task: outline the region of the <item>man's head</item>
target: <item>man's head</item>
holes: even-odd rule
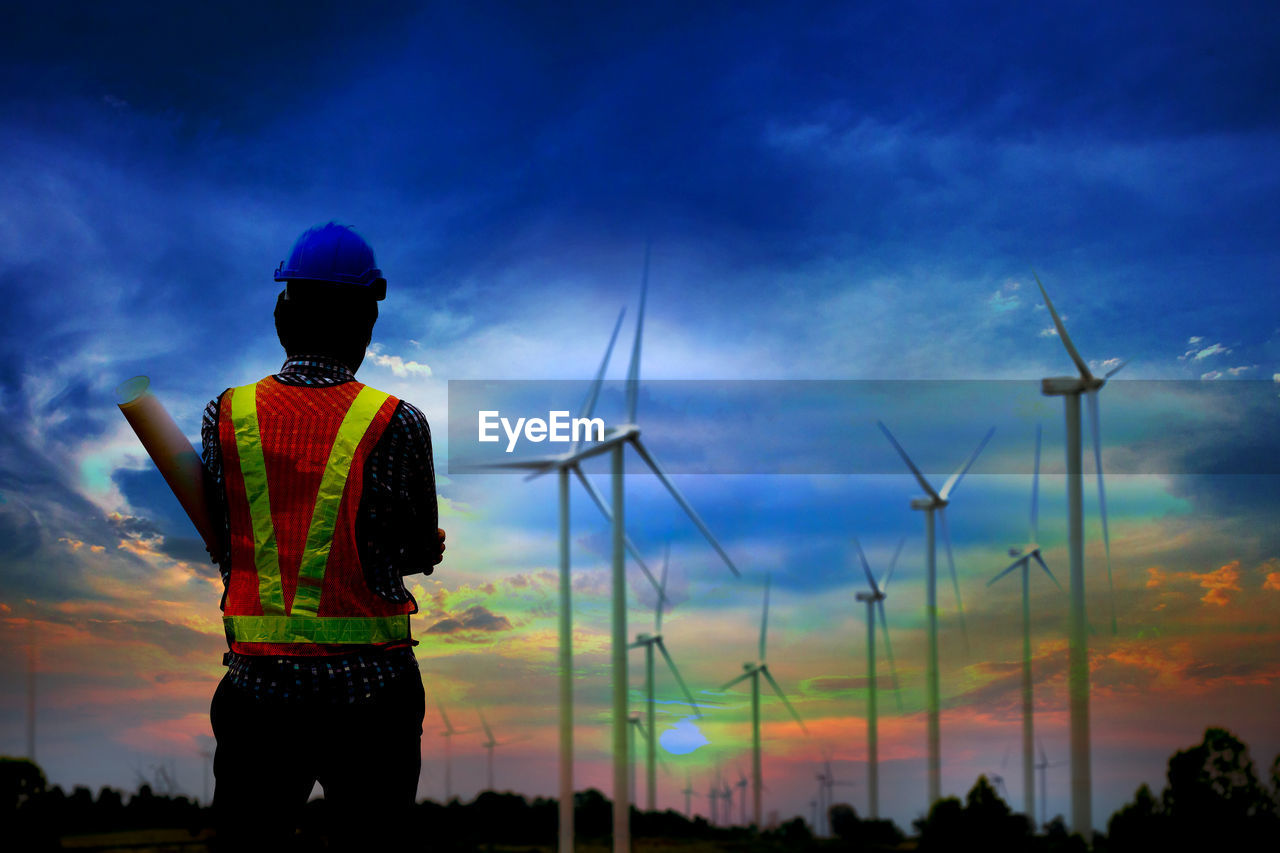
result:
[[[304,354],[325,355],[339,359],[355,371],[363,360],[378,314],[377,301],[384,299],[386,282],[376,264],[372,249],[352,228],[331,223],[309,229],[297,240],[287,261],[282,262],[275,272],[275,280],[287,282],[286,288],[279,293],[275,313],[276,328],[281,344],[290,356]]]

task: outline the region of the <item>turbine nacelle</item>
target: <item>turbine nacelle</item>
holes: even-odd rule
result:
[[[911,509],[918,510],[922,510],[939,509],[944,508],[949,504],[949,500],[939,497],[925,496],[921,496],[911,499],[910,504]]]
[[[1086,393],[1098,390],[1106,384],[1106,379],[1089,375],[1087,376],[1079,376],[1049,377],[1042,379],[1042,394],[1048,396],[1062,396]]]
[[[882,592],[864,591],[855,594],[855,600],[860,602],[871,603],[877,602],[885,600],[886,596]]]

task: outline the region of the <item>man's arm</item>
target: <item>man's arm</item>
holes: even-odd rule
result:
[[[218,420],[222,394],[206,406],[203,414],[201,431],[205,494],[214,527],[220,537],[219,553],[210,552],[211,561],[218,564],[225,583],[230,568],[229,549],[229,525],[223,485],[223,466],[218,429]]]
[[[398,567],[401,576],[418,573],[431,574],[435,565],[442,561],[444,548],[444,532],[438,528],[438,506],[435,485],[433,454],[429,424],[419,409],[402,401],[401,406],[406,434],[406,476],[402,486],[405,502],[412,519],[408,519],[406,546],[403,560]]]

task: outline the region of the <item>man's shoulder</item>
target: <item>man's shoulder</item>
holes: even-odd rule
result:
[[[429,424],[423,412],[416,406],[401,398],[397,398],[399,401],[396,409],[393,415],[394,419],[399,420],[423,430],[429,430]]]

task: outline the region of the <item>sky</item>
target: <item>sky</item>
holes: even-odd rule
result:
[[[735,579],[654,478],[629,467],[627,529],[651,567],[670,543],[671,588],[665,640],[705,714],[695,721],[671,680],[659,674],[660,807],[683,808],[686,774],[698,791],[749,768],[749,694],[721,688],[756,651],[765,575],[772,576],[768,662],[808,729],[771,698],[764,701],[766,812],[809,815],[823,756],[830,754],[842,799],[866,811],[866,638],[854,536],[879,572],[906,537],[886,603],[899,689],[879,658],[881,809],[905,827],[925,810],[924,541],[916,485],[874,423],[882,419],[935,482],[959,467],[991,426],[997,429],[948,510],[965,631],[946,570],[940,575],[943,793],[964,795],[979,773],[999,773],[1020,806],[1019,587],[1011,578],[986,587],[1027,533],[1035,426],[1044,428],[1039,538],[1047,564],[1066,583],[1063,403],[1038,393],[1038,379],[1073,372],[1035,284],[1039,275],[1083,356],[1099,371],[1125,366],[1100,394],[1114,592],[1109,590],[1094,481],[1085,482],[1095,821],[1099,826],[1144,783],[1161,786],[1167,757],[1218,724],[1243,737],[1261,768],[1280,753],[1280,534],[1275,407],[1280,396],[1280,160],[1278,11],[1267,3],[936,4],[760,4],[230,4],[157,10],[154,4],[49,3],[12,10],[0,59],[0,633],[0,754],[25,754],[27,646],[36,649],[37,759],[56,784],[132,787],[167,764],[185,793],[202,794],[209,701],[222,672],[218,574],[115,406],[114,386],[141,373],[193,442],[208,399],[279,369],[271,274],[304,228],[333,219],[356,227],[374,247],[389,290],[359,379],[419,405],[432,423],[447,559],[432,575],[409,578],[421,611],[412,620],[428,703],[421,797],[444,793],[438,700],[452,710],[456,793],[469,798],[485,783],[478,706],[496,730],[496,785],[532,796],[554,794],[557,549],[554,482],[466,472],[468,422],[449,405],[451,381],[545,380],[575,410],[626,307],[598,414],[618,424],[646,251],[651,246],[638,421],[651,448],[743,573]],[[578,787],[608,788],[608,528],[579,489],[573,496]],[[1042,573],[1031,578],[1036,725],[1048,759],[1048,814],[1067,814],[1066,598]],[[655,598],[629,563],[629,632],[648,630]],[[641,703],[639,659],[632,661],[632,702]]]

